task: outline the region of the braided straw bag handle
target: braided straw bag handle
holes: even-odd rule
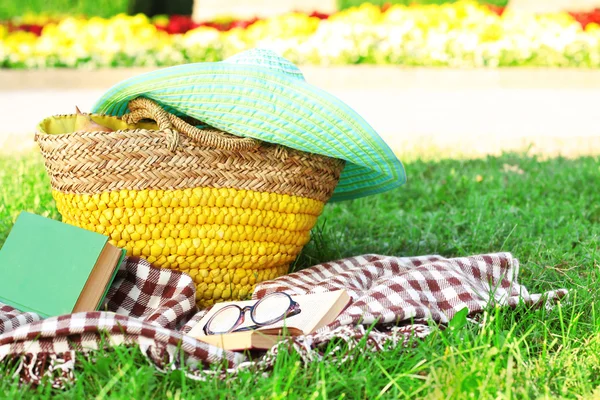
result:
[[[174,151],[179,144],[180,134],[184,134],[198,144],[207,147],[228,151],[239,151],[255,149],[260,146],[260,142],[252,138],[245,138],[233,136],[217,130],[205,130],[197,128],[178,117],[166,111],[155,102],[146,98],[137,98],[130,101],[128,105],[130,112],[122,117],[123,121],[129,124],[135,124],[143,119],[152,119],[156,122],[160,130],[167,134],[167,145],[170,151]]]

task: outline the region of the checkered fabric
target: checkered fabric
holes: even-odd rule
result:
[[[366,255],[318,265],[262,284],[254,291],[254,298],[259,298],[273,292],[285,292],[292,295],[325,292],[345,288],[354,301],[332,324],[321,329],[317,333],[325,333],[344,325],[370,325],[376,322],[383,324],[396,324],[403,321],[432,321],[445,324],[460,310],[467,307],[470,314],[478,313],[491,305],[503,305],[514,306],[521,302],[534,305],[542,299],[542,295],[530,295],[525,287],[516,282],[519,269],[518,260],[506,253],[449,259],[438,256],[410,257],[404,258],[375,255]],[[547,293],[544,298],[556,299],[566,295],[566,290]]]
[[[246,360],[242,354],[227,352],[189,337],[178,330],[182,324],[191,319],[197,311],[195,304],[195,287],[191,278],[179,272],[151,267],[145,259],[128,258],[121,266],[101,311],[78,313],[49,318],[42,320],[34,314],[22,313],[8,306],[0,304],[0,360],[7,358],[18,358],[22,365],[18,369],[24,379],[37,384],[45,374],[59,387],[72,371],[75,352],[87,353],[100,347],[110,347],[124,344],[138,345],[144,354],[160,368],[167,366],[176,368],[186,361],[192,369],[201,369],[211,364],[224,362],[231,368]],[[183,350],[187,360],[179,360],[179,349]]]
[[[413,338],[424,338],[431,330],[431,322],[444,325],[460,310],[467,308],[471,317],[492,305],[515,306],[521,302],[533,305],[548,305],[568,294],[565,289],[532,296],[517,280],[519,264],[508,252],[470,257],[449,259],[437,256],[403,258],[374,255],[366,255],[322,264],[257,285],[253,295],[255,299],[276,291],[294,294],[316,293],[345,288],[352,298],[351,303],[333,323],[310,335],[297,337],[283,342],[289,350],[298,352],[306,362],[328,356],[322,351],[333,338],[344,340],[350,349],[367,336],[368,349],[379,352],[387,345],[405,345]],[[225,351],[196,340],[186,335],[208,310],[195,310],[195,288],[190,277],[179,272],[153,268],[144,259],[130,258],[124,262],[110,291],[102,311],[66,315],[42,320],[35,314],[21,312],[0,303],[0,360],[18,361],[17,373],[26,381],[37,383],[46,375],[57,388],[74,378],[76,354],[119,345],[136,345],[161,370],[178,368],[185,364],[188,376],[198,379],[207,376],[206,368],[212,364],[225,365],[228,372],[251,365],[269,368],[282,345],[275,346],[260,359],[250,362],[243,354]],[[337,358],[343,362],[347,357],[341,353]],[[373,325],[377,328],[372,330],[364,329]]]

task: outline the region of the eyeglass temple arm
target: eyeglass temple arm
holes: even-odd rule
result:
[[[301,310],[298,303],[294,302],[294,303],[290,308],[288,312],[287,312],[279,318],[274,321],[267,324],[257,324],[232,330],[230,333],[247,331],[274,324],[286,318],[288,318],[301,313]]]

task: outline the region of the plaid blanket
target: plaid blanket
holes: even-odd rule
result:
[[[350,349],[366,336],[369,350],[379,351],[386,345],[406,345],[411,338],[426,336],[435,324],[442,327],[459,311],[466,308],[472,317],[491,305],[515,306],[521,302],[533,305],[547,305],[567,294],[566,289],[531,295],[518,281],[519,263],[508,252],[452,259],[435,256],[401,258],[377,255],[365,255],[322,264],[257,285],[252,298],[257,299],[271,292],[282,291],[293,295],[329,291],[344,288],[351,294],[352,302],[333,323],[312,334],[287,340],[286,348],[298,352],[306,362],[326,356],[322,351],[333,338],[344,340]],[[146,260],[128,257],[122,265],[108,295],[102,311],[70,314],[43,320],[35,314],[21,312],[0,302],[0,360],[12,360],[18,363],[16,371],[24,381],[36,384],[46,375],[57,388],[74,378],[76,353],[85,354],[98,349],[122,345],[136,345],[160,370],[180,368],[183,364],[189,377],[200,379],[209,373],[211,364],[226,365],[225,373],[250,365],[269,368],[282,345],[276,346],[259,359],[251,361],[241,353],[225,351],[185,335],[207,312],[195,308],[195,288],[191,278],[179,272],[151,267]]]

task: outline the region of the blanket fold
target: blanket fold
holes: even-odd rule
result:
[[[312,334],[294,338],[288,348],[297,351],[306,362],[323,356],[319,349],[331,339],[338,338],[354,343],[368,334],[373,350],[380,350],[386,341],[403,346],[410,337],[425,337],[430,331],[431,323],[446,324],[458,311],[467,308],[472,316],[494,305],[513,307],[522,302],[533,305],[545,305],[565,296],[567,291],[562,289],[541,294],[530,295],[526,288],[518,283],[519,262],[507,252],[468,257],[447,259],[440,256],[394,257],[371,254],[325,263],[257,285],[252,297],[257,299],[276,291],[284,291],[290,294],[302,294],[328,291],[345,288],[352,298],[351,303],[333,323]],[[250,364],[245,355],[211,346],[186,335],[208,310],[196,310],[194,284],[189,276],[176,271],[154,268],[144,259],[129,257],[122,265],[108,294],[102,311],[72,314],[43,319],[33,313],[24,313],[0,302],[0,360],[15,360],[20,363],[17,372],[24,381],[38,383],[47,375],[58,388],[74,378],[75,354],[86,354],[94,350],[122,345],[136,345],[161,370],[178,368],[185,365],[188,376],[198,379],[209,365],[220,364],[232,370]],[[266,367],[270,366],[278,350],[278,345],[254,363]],[[376,329],[366,332],[364,328],[374,325]]]

